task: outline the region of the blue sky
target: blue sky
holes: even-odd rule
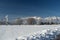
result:
[[[0,0],[0,17],[4,17],[5,15],[9,15],[9,17],[16,17],[19,16],[17,17],[28,16],[39,16],[43,17],[52,16],[60,16],[60,0]]]

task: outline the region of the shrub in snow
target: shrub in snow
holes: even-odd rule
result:
[[[60,34],[58,34],[54,40],[60,40]]]
[[[34,18],[29,18],[27,19],[28,23],[28,24],[33,25],[31,24],[36,24],[36,22]]]
[[[47,29],[49,30],[43,30],[42,32],[38,32],[33,35],[28,36],[23,39],[23,37],[18,39],[17,37],[17,40],[21,40],[19,39],[24,40],[54,40],[57,36],[58,35],[60,34],[60,31],[56,29],[55,30],[51,30]]]

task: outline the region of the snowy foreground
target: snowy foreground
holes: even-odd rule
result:
[[[20,38],[23,39],[27,40],[25,39],[28,37],[29,37],[29,40],[34,38],[37,40],[39,40],[35,38],[37,37],[43,37],[47,38],[46,37],[48,38],[51,36],[48,37],[48,36],[45,37],[45,34],[46,36],[45,32],[46,33],[50,35],[52,35],[52,37],[56,36],[54,34],[53,32],[58,33],[59,33],[60,29],[59,31],[60,27],[60,25],[0,25],[0,40],[16,40],[16,39],[20,40]],[[24,38],[25,36],[26,38]],[[43,38],[41,38],[43,39],[45,39]],[[51,31],[51,29],[52,29],[52,30]],[[57,35],[57,34],[56,33],[56,35]],[[40,35],[41,36],[39,36],[39,35]],[[21,38],[21,36],[22,36],[22,37]],[[33,38],[33,36],[34,36],[34,37]],[[54,36],[53,36],[53,35],[54,35]],[[52,39],[53,39],[53,38],[52,38]]]
[[[24,36],[19,37],[15,40],[55,40],[56,37],[58,37],[56,36],[60,34],[60,30],[56,29],[52,30],[54,29],[48,29],[46,30],[40,31],[36,33],[32,34],[34,35]]]

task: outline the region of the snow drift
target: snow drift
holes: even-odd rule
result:
[[[21,39],[22,37],[26,38],[30,36],[34,35],[38,33],[41,34],[39,33],[43,31],[41,30],[54,29],[58,28],[60,31],[60,25],[0,25],[0,40],[16,40],[16,37],[18,40],[18,37],[22,36]],[[29,34],[30,34],[30,35],[29,36]]]
[[[53,40],[57,37],[56,36],[60,34],[60,30],[56,29],[49,29],[45,30],[41,31],[43,32],[40,31],[36,33],[35,33],[32,35],[19,37],[15,40]]]

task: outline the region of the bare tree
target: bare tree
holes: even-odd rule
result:
[[[14,23],[14,24],[19,25],[23,24],[22,23],[22,19],[18,18],[17,18]]]
[[[58,35],[57,36],[54,40],[60,40],[60,34]]]
[[[28,20],[27,18],[28,24],[32,25],[37,23],[36,22],[34,18],[28,18]]]

